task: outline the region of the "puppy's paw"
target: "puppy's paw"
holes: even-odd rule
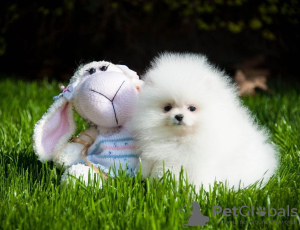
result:
[[[142,178],[143,180],[148,177],[150,176],[151,171],[153,167],[153,162],[146,159],[141,159],[140,157],[140,161],[135,170],[136,175],[141,169]]]
[[[179,171],[178,173],[176,169],[175,171],[173,166],[169,166],[157,165],[155,166],[154,166],[151,172],[151,174],[154,178],[161,179],[164,175],[166,173],[169,171],[173,177],[173,174],[175,174],[175,176],[176,180],[179,176]]]

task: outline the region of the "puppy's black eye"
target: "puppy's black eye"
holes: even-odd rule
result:
[[[101,71],[106,71],[108,67],[109,66],[103,66],[101,67],[100,68]]]
[[[187,108],[192,112],[193,112],[197,109],[195,108],[197,107],[191,106]]]
[[[169,111],[173,108],[172,107],[171,105],[168,105],[164,107],[164,111],[168,112]]]
[[[91,68],[88,70],[87,71],[90,75],[96,72],[96,69],[95,68]]]

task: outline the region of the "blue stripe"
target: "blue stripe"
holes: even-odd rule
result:
[[[120,139],[114,139],[108,140],[110,139],[104,140],[103,139],[100,143],[116,142],[130,141],[134,141],[134,139],[132,138],[124,138]]]
[[[92,152],[93,153],[97,153],[99,151],[100,145],[102,143],[97,143],[96,146]],[[102,152],[102,148],[101,151],[99,152]]]

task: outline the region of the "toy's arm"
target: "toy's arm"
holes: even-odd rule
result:
[[[77,139],[84,141],[82,143],[78,142],[67,142],[62,148],[58,150],[54,159],[55,165],[60,168],[64,168],[64,169],[75,163],[79,162],[83,160],[81,154],[82,150],[86,147],[83,143],[89,143],[89,145],[93,144],[94,141],[98,135],[98,133],[97,129],[93,126],[78,135]]]

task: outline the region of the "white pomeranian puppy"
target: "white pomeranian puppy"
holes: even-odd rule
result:
[[[150,176],[159,177],[163,176],[163,163],[166,170],[170,170],[178,178],[182,166],[190,182],[199,188],[202,184],[206,189],[216,181],[221,181],[234,188],[245,187],[263,179],[263,183],[267,182],[274,173],[278,165],[277,151],[268,141],[268,136],[266,131],[257,125],[247,109],[242,105],[238,97],[236,88],[231,83],[228,77],[210,64],[204,56],[193,54],[187,54],[165,53],[154,59],[151,66],[144,76],[145,84],[142,89],[136,111],[131,122],[131,126],[136,135],[142,166],[142,174],[144,178]]]

